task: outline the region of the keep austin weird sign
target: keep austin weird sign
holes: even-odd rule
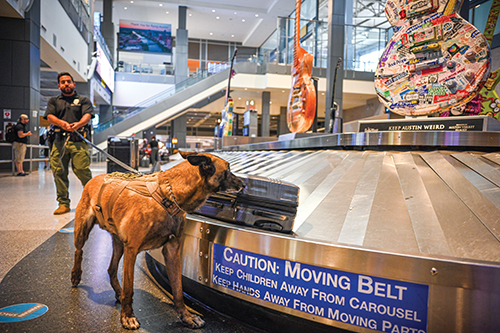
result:
[[[212,270],[212,283],[265,301],[313,315],[357,326],[385,332],[398,333],[425,333],[427,329],[428,286],[341,271],[262,255],[236,249],[218,244],[214,244]]]

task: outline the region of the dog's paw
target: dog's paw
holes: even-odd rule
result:
[[[81,270],[77,271],[73,270],[71,276],[72,287],[77,287],[81,280],[81,276],[82,272]]]
[[[188,314],[190,315],[183,316],[180,318],[182,322],[185,326],[190,328],[192,329],[196,329],[201,328],[205,326],[205,322],[202,318],[197,315],[192,314]]]
[[[121,321],[122,325],[125,329],[134,330],[138,329],[140,326],[140,325],[136,317],[127,317],[123,316],[122,318],[121,316]]]

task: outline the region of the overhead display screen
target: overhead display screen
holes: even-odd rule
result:
[[[167,24],[135,21],[127,20],[120,20],[119,29],[119,37],[118,46],[120,51],[145,52],[163,53],[172,54],[172,48],[171,25]]]

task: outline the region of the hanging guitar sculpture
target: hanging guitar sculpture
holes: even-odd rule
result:
[[[229,73],[228,82],[225,99],[225,106],[221,114],[221,118],[222,118],[220,126],[220,133],[219,137],[226,136],[230,136],[234,135],[233,126],[234,117],[233,108],[233,100],[230,95],[230,85],[231,79],[234,75],[233,68],[234,60],[237,53],[237,49],[236,48],[231,59],[230,69]]]
[[[302,133],[307,131],[311,126],[314,120],[316,111],[316,91],[311,76],[313,65],[313,56],[303,49],[300,45],[300,14],[301,0],[296,0],[295,30],[294,57],[292,67],[292,86],[288,100],[287,115],[287,124],[290,131]]]
[[[458,15],[461,4],[461,0],[388,0],[385,7],[386,16],[396,30],[381,57],[375,73],[375,88],[380,101],[392,112],[408,116],[421,116],[461,108],[474,97],[484,84],[489,74],[490,60],[490,50],[486,40],[479,30]]]

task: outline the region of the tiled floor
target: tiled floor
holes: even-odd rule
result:
[[[52,212],[58,207],[54,182],[51,170],[41,169],[23,177],[16,177],[12,176],[0,178],[1,203],[0,208],[0,252],[2,256],[0,263],[0,282],[12,267],[73,219],[76,206],[80,198],[83,188],[80,182],[71,171],[69,176],[70,186],[71,212],[67,214],[56,216]],[[105,173],[105,163],[91,165],[93,175]]]

